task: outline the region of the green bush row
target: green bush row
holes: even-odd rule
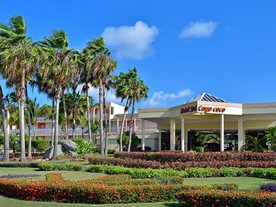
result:
[[[140,169],[134,168],[129,168],[117,166],[97,165],[91,165],[88,169],[88,171],[95,172],[100,172],[110,174],[127,174],[134,178],[150,178],[172,176],[177,176],[190,178],[194,178],[199,177],[197,178],[212,177],[236,177],[243,176],[263,178],[274,179],[276,180],[276,168],[241,168],[227,167],[218,169],[214,168],[189,168],[184,171],[180,171],[169,169],[154,169],[146,168],[148,169],[138,168]]]
[[[55,170],[66,171],[84,171],[85,169],[85,167],[80,165],[76,165],[68,162],[66,163],[61,163],[45,162],[41,162],[43,163],[39,163],[37,167],[42,171],[51,171]]]

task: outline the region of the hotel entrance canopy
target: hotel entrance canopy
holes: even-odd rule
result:
[[[262,127],[276,125],[276,103],[252,104],[246,104],[232,103],[207,93],[203,93],[185,103],[171,108],[162,108],[140,109],[138,116],[139,118],[157,123],[158,130],[170,130],[170,149],[175,151],[175,137],[176,131],[181,131],[181,150],[184,151],[188,149],[187,144],[187,130],[220,130],[220,150],[224,151],[224,129],[230,130],[238,132],[238,148],[239,150],[244,142],[245,131],[244,133],[244,122],[247,127],[255,127],[255,122],[252,126],[251,120],[265,120],[264,122],[260,123]],[[144,143],[142,138],[142,149]],[[159,142],[159,149],[161,149],[160,144],[160,139]]]

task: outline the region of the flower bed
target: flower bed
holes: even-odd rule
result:
[[[272,161],[239,161],[235,160],[225,161],[212,161],[214,162],[206,161],[197,162],[199,161],[176,162],[170,162],[163,164],[157,161],[144,160],[140,159],[132,159],[126,158],[124,159],[120,158],[98,157],[91,157],[89,158],[88,159],[90,164],[113,165],[126,167],[137,168],[145,168],[160,169],[171,168],[177,170],[184,170],[191,167],[202,167],[200,168],[213,167],[217,168],[226,167],[243,167],[241,168],[250,167],[267,168],[272,167],[276,167],[276,162]]]
[[[123,175],[111,176],[106,176],[101,178],[79,181],[72,181],[64,180],[59,173],[51,173],[47,175],[45,180],[41,181],[28,181],[4,179],[0,179],[0,194],[10,197],[28,200],[49,201],[75,203],[91,203],[95,204],[112,203],[123,203],[146,202],[158,202],[176,200],[175,193],[182,191],[187,191],[190,189],[199,189],[203,190],[218,189],[222,189],[226,190],[231,189],[235,189],[237,185],[229,185],[225,184],[221,185],[213,185],[192,187],[188,185],[179,184],[169,185],[154,184],[149,182],[151,180],[133,180],[128,176]],[[227,185],[227,189],[223,187]]]
[[[178,200],[179,200],[180,206],[191,206],[195,207],[208,206],[216,206],[220,207],[224,206],[241,207],[276,207],[276,193],[271,193],[263,191],[213,191],[192,190],[180,192],[177,196]]]
[[[124,159],[128,158],[131,159],[154,160],[162,163],[171,162],[178,162],[199,161],[197,162],[206,161],[212,162],[215,161],[227,161],[231,160],[242,161],[275,161],[276,159],[275,153],[270,152],[268,153],[245,152],[203,152],[205,153],[197,152],[198,153],[192,152],[186,152],[184,153],[180,151],[163,151],[159,152],[117,152],[114,154],[116,158],[120,158]]]
[[[262,185],[261,185],[260,189],[263,190],[272,192],[276,192],[276,183],[267,183]]]

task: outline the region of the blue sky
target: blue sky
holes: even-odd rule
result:
[[[1,0],[0,22],[7,24],[10,17],[14,15],[22,15],[27,23],[28,29],[28,34],[34,41],[41,40],[44,35],[50,35],[51,29],[64,29],[69,37],[70,47],[81,50],[89,40],[103,35],[107,46],[118,63],[116,73],[125,72],[130,68],[136,67],[141,77],[150,89],[147,100],[139,103],[138,108],[159,107],[171,107],[185,102],[203,92],[207,92],[229,101],[239,103],[276,102],[276,11],[276,2],[272,0],[262,1],[232,1],[218,0],[210,1],[198,0],[190,1],[176,0],[172,1],[166,0],[118,0],[114,1],[64,0],[49,0],[45,1],[29,0]],[[43,95],[38,95],[34,90],[32,97],[38,96],[42,104],[51,102]],[[119,103],[113,93],[109,91],[107,100]],[[89,93],[94,96],[96,101],[97,91],[93,90]]]

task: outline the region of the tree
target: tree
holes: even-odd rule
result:
[[[275,153],[276,151],[276,126],[272,127],[269,127],[267,131],[268,131],[268,134],[265,135],[265,139],[266,137],[268,142],[271,146],[271,148]]]
[[[135,76],[135,70],[133,69],[126,73],[121,72],[118,76],[114,76],[113,79],[114,79],[114,83],[116,90],[116,96],[121,98],[121,102],[123,102],[126,98],[126,101],[124,109],[124,114],[122,120],[122,124],[120,129],[119,140],[119,151],[123,151],[123,134],[124,124],[126,119],[126,115],[131,104],[131,97],[132,91],[131,82],[132,78],[131,77]]]
[[[128,149],[129,142],[130,132],[128,131],[126,132],[124,132],[122,137],[122,141],[123,149],[126,150]],[[138,146],[140,143],[141,145],[141,138],[140,140],[134,132],[132,135],[131,150],[135,150]],[[118,137],[117,142],[119,145],[120,141],[120,137]]]
[[[36,98],[34,98],[34,100],[29,99],[29,105],[28,109],[30,114],[30,121],[33,128],[33,136],[35,140],[36,136],[35,132],[38,119],[39,107],[39,103],[36,102]],[[29,136],[28,145],[28,157],[31,157],[31,155],[32,141],[31,136]]]
[[[4,138],[4,161],[9,161],[9,139],[8,128],[7,111],[5,107],[5,99],[3,93],[1,85],[0,87],[0,106],[2,121],[2,126]]]
[[[0,25],[0,50],[1,66],[6,69],[2,71],[2,77],[7,80],[7,84],[15,88],[18,101],[19,110],[20,128],[20,161],[26,161],[25,150],[25,138],[24,134],[25,130],[24,111],[25,98],[26,82],[26,78],[31,74],[35,67],[37,60],[37,53],[36,49],[32,45],[31,39],[26,37],[26,24],[22,16],[15,16],[10,19],[9,27],[3,24]]]
[[[103,121],[104,117],[103,96],[103,90],[105,89],[105,85],[104,85],[107,79],[114,70],[116,66],[116,62],[110,57],[110,51],[106,47],[104,41],[102,37],[101,37],[97,39],[96,39],[91,43],[91,47],[94,48],[94,63],[92,75],[96,79],[96,83],[99,87],[99,95],[100,117],[99,115],[100,121],[100,141],[101,155],[105,155],[106,149],[105,151],[103,127],[104,126]]]
[[[245,144],[241,147],[241,151],[249,150],[255,152],[263,152],[264,150],[262,146],[265,145],[266,141],[266,139],[264,138],[252,137],[254,136],[247,135],[245,138],[245,140],[246,144]]]
[[[45,36],[43,41],[39,42],[38,44],[46,54],[44,58],[43,63],[40,68],[40,73],[43,78],[44,76],[44,81],[49,81],[50,78],[53,84],[52,85],[55,89],[55,100],[56,104],[55,117],[55,123],[54,144],[54,153],[53,157],[57,156],[58,133],[59,129],[59,105],[61,97],[62,88],[67,84],[68,84],[68,80],[72,72],[70,68],[70,57],[73,52],[73,50],[67,48],[68,46],[68,39],[66,34],[63,30],[57,31],[58,30],[53,30],[50,37]]]

